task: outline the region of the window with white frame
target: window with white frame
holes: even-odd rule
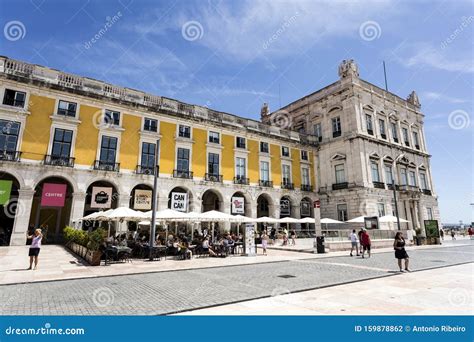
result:
[[[400,181],[402,186],[408,185],[408,182],[407,171],[405,167],[401,167],[400,170]]]
[[[104,122],[105,124],[110,125],[119,126],[120,124],[120,112],[106,109],[104,115]]]
[[[336,118],[332,118],[332,125],[333,137],[340,136],[342,132],[341,124],[341,120],[340,117],[334,117]]]
[[[377,203],[378,215],[380,217],[385,216],[385,204],[383,203]]]
[[[59,128],[55,128],[51,153],[52,159],[64,159],[70,157],[73,135],[73,131]]]
[[[338,204],[337,207],[338,220],[343,222],[348,220],[348,215],[347,204]]]
[[[405,145],[407,146],[411,145],[409,144],[409,140],[408,129],[407,128],[402,128],[402,132]]]
[[[3,120],[0,120],[0,160],[7,157],[13,153],[10,152],[15,152],[18,144],[21,123],[19,122]],[[5,156],[2,155],[5,154]]]
[[[263,153],[269,153],[269,144],[266,142],[260,142],[260,152]]]
[[[368,133],[372,135],[373,135],[373,128],[372,115],[368,114],[366,114],[366,128]]]
[[[237,179],[241,179],[246,178],[246,160],[245,158],[237,157],[236,160],[236,177]]]
[[[59,100],[58,104],[57,115],[61,115],[71,117],[75,117],[76,115],[77,108],[77,104],[73,102],[63,101],[64,100]]]
[[[314,134],[316,137],[322,137],[322,128],[321,123],[316,123],[318,124],[314,124],[313,128]]]
[[[385,164],[385,173],[386,183],[390,185],[393,184],[394,178],[393,180],[393,175],[392,166],[387,164]]]
[[[391,128],[392,138],[394,142],[398,142],[398,126],[396,122],[391,122]]]
[[[412,186],[416,186],[416,174],[414,170],[410,170],[409,173],[409,185]]]
[[[413,142],[415,146],[416,149],[419,149],[420,148],[419,141],[418,132],[414,131],[413,134]]]
[[[144,142],[142,143],[141,166],[144,169],[149,169],[153,170],[155,166],[155,164],[156,144],[152,143]]]
[[[179,125],[178,130],[178,136],[182,138],[191,138],[191,127],[186,125]]]
[[[246,139],[243,137],[236,137],[236,147],[238,148],[245,149],[246,147]]]
[[[302,170],[302,177],[301,182],[302,180],[302,185],[309,186],[310,184],[310,176],[309,169],[305,167],[304,167],[300,170]]]
[[[208,174],[214,176],[218,176],[219,174],[219,154],[215,153],[208,153]]]
[[[375,182],[380,182],[379,166],[377,161],[371,161],[371,167],[372,181]]]
[[[421,186],[423,190],[427,190],[429,189],[427,181],[426,174],[424,172],[420,172],[420,186]]]
[[[379,119],[379,130],[380,134],[383,139],[386,139],[386,133],[385,120],[381,119]]]
[[[290,151],[288,147],[284,146],[281,147],[281,152],[283,157],[289,157],[290,155]]]
[[[282,167],[282,183],[286,185],[287,185],[291,183],[291,170],[289,165],[285,164],[283,164]]]
[[[178,148],[177,151],[177,170],[180,172],[189,172],[190,150],[185,148]]]
[[[428,220],[433,220],[433,213],[432,208],[427,207],[426,209],[427,211],[427,216]]]
[[[335,176],[336,182],[337,184],[346,182],[345,173],[345,168],[344,164],[338,164],[336,165],[335,166]]]
[[[144,128],[143,126],[144,131],[155,132],[157,132],[158,121],[154,119],[149,118],[145,118],[144,121]]]
[[[308,151],[304,150],[301,150],[301,160],[308,161]]]
[[[210,143],[219,144],[220,144],[220,134],[218,132],[210,131],[209,132],[209,136],[208,140]]]
[[[3,104],[5,105],[24,108],[26,99],[26,93],[21,91],[18,91],[10,89],[5,89],[4,97],[3,100]]]
[[[116,163],[116,158],[118,143],[118,139],[115,137],[106,136],[102,136],[101,144],[100,157],[100,163],[106,165],[112,165]]]
[[[265,161],[261,161],[260,164],[260,176],[262,181],[269,181],[270,174],[269,171],[269,162]]]

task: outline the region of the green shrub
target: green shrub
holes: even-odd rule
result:
[[[85,231],[81,229],[76,229],[72,227],[68,226],[66,226],[63,230],[63,235],[66,242],[73,242],[83,246],[87,246],[88,240],[89,240],[88,233]]]
[[[88,239],[87,248],[90,250],[95,251],[99,250],[100,245],[102,244],[106,237],[107,233],[107,231],[101,228],[99,228],[92,232],[88,235]]]

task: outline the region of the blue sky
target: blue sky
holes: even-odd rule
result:
[[[387,63],[390,91],[404,98],[414,89],[419,95],[425,117],[425,129],[429,151],[432,155],[432,171],[440,203],[443,222],[474,221],[474,181],[473,48],[474,10],[472,1],[248,1],[160,1],[116,0],[102,1],[0,0],[0,24],[5,29],[0,39],[0,54],[70,72],[247,117],[258,118],[262,102],[268,102],[273,110],[337,80],[337,67],[341,60],[351,58],[358,62],[361,78],[383,87],[382,59]],[[108,23],[107,31],[100,33]]]

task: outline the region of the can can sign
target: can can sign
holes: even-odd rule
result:
[[[314,208],[320,208],[320,201],[319,200],[315,200],[314,203]]]

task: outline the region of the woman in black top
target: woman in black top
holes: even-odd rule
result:
[[[401,272],[405,272],[402,268],[402,259],[405,260],[405,271],[411,272],[408,268],[409,262],[409,257],[405,249],[405,241],[401,232],[397,232],[395,236],[394,244],[395,254],[396,259],[398,259],[398,264],[400,271]]]

